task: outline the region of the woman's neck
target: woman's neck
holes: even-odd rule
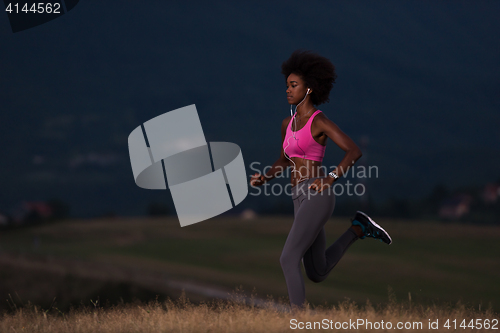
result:
[[[313,113],[317,109],[311,104],[313,103],[306,103],[308,104],[300,105],[297,109],[297,117],[302,118],[300,117],[305,117]]]

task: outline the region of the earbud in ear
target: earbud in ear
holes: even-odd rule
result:
[[[308,87],[306,94],[309,94],[310,89]]]

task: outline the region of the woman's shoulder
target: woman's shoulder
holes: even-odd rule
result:
[[[316,110],[317,113],[315,117],[316,118],[324,118],[328,119],[328,118],[324,111],[323,111],[319,109]]]
[[[284,118],[282,122],[282,128],[283,126],[286,127],[288,125],[292,117],[293,116],[289,116],[285,118]]]
[[[313,123],[310,125],[313,126],[318,130],[322,131],[329,127],[333,124],[335,124],[332,120],[328,118],[326,114],[322,111],[317,113],[313,120]]]
[[[315,115],[314,120],[317,120],[317,122],[331,121],[328,117],[323,111],[319,110],[316,111],[320,111]]]
[[[289,116],[287,117],[282,121],[281,130],[282,136],[285,135],[288,125],[292,117],[293,116]]]

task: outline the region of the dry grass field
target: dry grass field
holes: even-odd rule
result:
[[[459,332],[476,331],[482,320],[498,318],[500,304],[500,242],[500,227],[399,220],[377,219],[391,234],[395,243],[389,246],[372,239],[356,241],[325,282],[316,284],[306,280],[306,294],[310,310],[292,315],[270,305],[286,305],[287,290],[278,260],[293,218],[286,216],[268,216],[249,221],[225,216],[181,229],[176,219],[164,218],[124,218],[64,221],[59,223],[2,232],[0,236],[0,294],[1,332],[275,332],[288,331],[318,321],[323,329],[331,319],[331,325],[361,319],[373,322],[422,322],[421,331],[453,331],[454,324]],[[349,226],[349,219],[331,218],[326,227],[329,243]],[[243,299],[243,293],[247,297],[252,293],[259,306],[244,305],[231,299]],[[429,329],[429,319],[442,325],[450,318],[450,328]],[[236,287],[240,296],[228,296]],[[181,297],[183,288],[191,303]],[[213,304],[214,297],[227,299]],[[382,332],[382,328],[371,327],[373,331]],[[272,299],[266,307],[261,301]]]
[[[295,330],[311,332],[328,330],[333,331],[390,332],[395,330],[399,332],[496,332],[499,327],[499,317],[490,310],[478,311],[459,304],[452,307],[413,305],[409,303],[404,305],[390,302],[383,306],[374,307],[369,302],[360,307],[353,302],[345,301],[330,308],[319,307],[295,313],[290,313],[264,308],[243,305],[236,301],[213,301],[208,303],[192,304],[184,296],[175,302],[169,301],[161,303],[156,301],[145,304],[140,303],[119,305],[104,310],[98,306],[73,309],[66,313],[53,310],[45,311],[35,306],[29,306],[4,315],[0,322],[0,332],[25,332],[56,333],[79,332],[206,332],[289,332]]]

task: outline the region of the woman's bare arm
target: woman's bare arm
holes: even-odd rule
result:
[[[347,172],[362,155],[362,153],[360,149],[349,136],[342,131],[336,124],[325,116],[318,118],[317,125],[320,131],[324,133],[342,149],[345,153],[344,157],[336,168],[332,171],[340,177]],[[326,187],[331,187],[336,178],[331,177],[326,177],[326,179],[317,179],[308,187],[315,189],[320,193]]]

